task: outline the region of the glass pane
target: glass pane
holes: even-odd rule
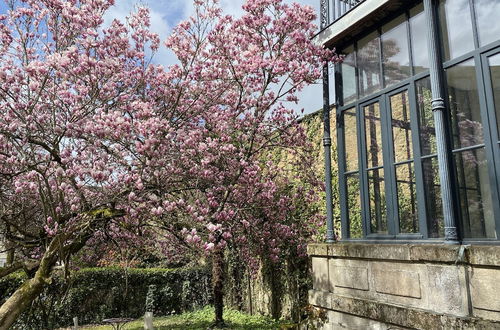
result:
[[[396,166],[396,183],[397,187],[398,209],[400,225],[400,233],[418,233],[419,231],[417,209],[416,180],[415,179],[414,166],[413,162]]]
[[[345,144],[346,164],[346,172],[354,171],[358,169],[358,160],[357,137],[356,114],[355,108],[344,111],[344,140]]]
[[[500,21],[498,17],[500,13],[500,1],[496,0],[474,0],[475,4],[475,8],[477,25],[479,34],[479,41],[481,46],[482,46],[495,41],[500,40]]]
[[[424,182],[424,186],[426,206],[427,222],[428,234],[430,238],[435,238],[444,237],[444,220],[442,207],[441,190],[437,157],[433,157],[422,160]]]
[[[393,142],[394,144],[394,156],[395,162],[399,162],[407,160],[413,159],[413,151],[410,121],[410,107],[408,97],[408,90],[390,97],[390,102],[392,117]]]
[[[380,108],[378,103],[375,103],[364,107],[366,142],[367,162],[367,166],[370,168],[381,166],[383,165],[382,142],[381,127]]]
[[[369,200],[371,231],[373,233],[387,233],[386,199],[385,194],[384,173],[383,169],[368,170]]]
[[[500,53],[490,57],[489,60],[490,71],[492,88],[493,88],[493,92],[495,104],[496,115],[498,136],[498,140],[500,140]]]
[[[481,119],[479,99],[474,62],[473,60],[469,60],[446,70],[450,108],[452,119],[452,125],[454,148],[461,148],[481,144],[484,142],[482,121]]]
[[[466,53],[474,49],[473,32],[469,4],[469,0],[441,0],[439,6],[439,15],[442,39],[443,40],[445,60],[450,60]]]
[[[495,225],[493,211],[493,207],[492,194],[486,158],[484,148],[479,148],[454,154],[455,158],[459,183],[460,207],[462,218],[464,236],[470,238],[496,238]]]
[[[405,15],[402,15],[391,22],[382,27],[382,44],[383,64],[385,87],[401,81],[409,77],[411,74],[408,43],[408,35]]]
[[[357,173],[355,174],[346,175],[347,191],[348,208],[349,234],[350,238],[363,238],[362,222],[361,201],[360,195],[359,176]]]
[[[369,35],[358,42],[357,63],[358,67],[360,91],[360,97],[365,96],[377,91],[381,88],[380,58],[380,49],[378,33],[374,32]]]
[[[410,10],[410,28],[411,34],[412,52],[414,72],[416,74],[428,70],[429,68],[428,46],[427,41],[427,27],[425,17],[423,4],[420,4]]]
[[[347,104],[356,100],[356,85],[355,62],[355,57],[354,48],[355,47],[351,46],[340,52],[345,55],[345,57],[341,65],[342,83],[342,88],[343,104]]]
[[[427,77],[416,82],[417,98],[417,108],[419,128],[420,143],[421,153],[423,156],[437,153],[436,139],[432,106],[432,95],[430,82],[430,78]]]

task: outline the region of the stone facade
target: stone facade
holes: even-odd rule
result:
[[[307,249],[312,260],[313,276],[313,290],[310,291],[309,300],[312,305],[328,310],[329,321],[322,329],[391,329],[406,328],[429,329],[500,329],[500,246],[471,246],[459,245],[337,243],[333,244],[311,244]]]

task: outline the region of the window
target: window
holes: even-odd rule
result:
[[[342,79],[339,110],[343,125],[339,128],[341,189],[346,196],[341,198],[343,239],[444,239],[445,231],[438,155],[429,70],[429,50],[427,46],[426,15],[420,3],[363,36],[345,48],[346,59],[338,68]],[[449,117],[445,126],[445,133],[452,144],[451,156],[453,160],[452,186],[453,200],[459,220],[459,234],[466,240],[490,240],[499,238],[500,227],[500,138],[500,23],[496,25],[492,12],[500,14],[499,1],[475,0],[439,0],[437,9],[441,36],[442,73],[446,81],[446,101]]]

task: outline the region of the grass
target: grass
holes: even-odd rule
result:
[[[165,317],[158,317],[154,318],[154,328],[158,330],[175,329],[182,329],[203,330],[210,329],[214,320],[214,311],[213,307],[207,307],[197,311],[184,313],[180,315]],[[281,321],[275,321],[269,318],[262,316],[253,316],[234,310],[224,310],[224,319],[227,325],[227,329],[241,330],[272,329],[283,329],[290,328],[291,325]],[[126,330],[143,330],[143,320],[141,319],[127,324],[123,329]],[[85,329],[98,330],[111,330],[112,326],[96,326]]]

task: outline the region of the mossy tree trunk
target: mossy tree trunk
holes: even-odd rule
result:
[[[215,315],[215,327],[224,327],[223,312],[224,304],[223,300],[224,296],[224,254],[222,250],[218,250],[213,254],[212,267],[213,288],[213,292]]]

